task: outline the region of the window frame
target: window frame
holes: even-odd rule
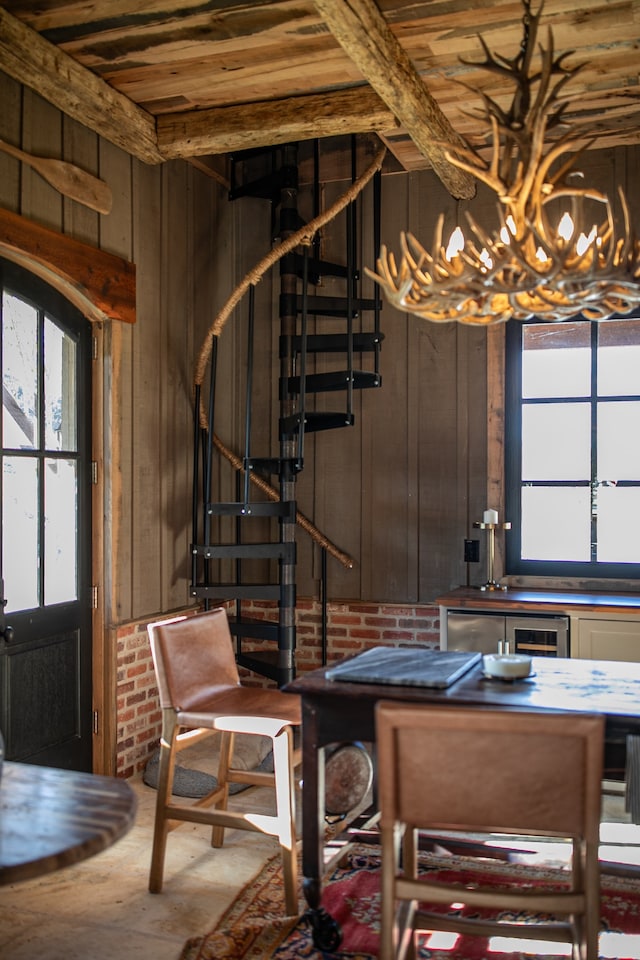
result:
[[[512,527],[505,537],[504,572],[507,577],[561,578],[574,580],[607,580],[628,581],[640,578],[640,563],[613,563],[594,560],[595,551],[592,546],[592,556],[589,562],[546,560],[530,560],[521,558],[521,532],[522,516],[521,512],[522,412],[522,354],[523,332],[527,324],[540,324],[545,321],[533,317],[530,322],[510,321],[505,325],[504,358],[505,372],[504,457],[504,499],[507,518]],[[598,402],[595,380],[595,369],[592,362],[590,404]],[[591,348],[593,352],[597,322],[587,320],[579,314],[574,320],[592,324]],[[640,318],[640,309],[636,309],[631,314],[617,319]],[[585,482],[590,488],[594,478]],[[593,544],[594,521],[592,517],[592,540]],[[565,402],[572,402],[575,398],[567,397]],[[631,395],[625,395],[623,399],[632,399]],[[591,468],[595,474],[595,465]]]

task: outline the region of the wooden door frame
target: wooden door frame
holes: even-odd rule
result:
[[[115,508],[114,479],[119,474],[120,452],[117,442],[117,375],[120,359],[118,322],[135,323],[136,297],[135,264],[39,225],[10,211],[0,208],[0,255],[39,276],[66,297],[92,324],[93,347],[92,386],[92,459],[96,464],[92,489],[92,582],[94,589],[92,634],[93,772],[114,775],[116,768],[117,709],[116,694],[116,632],[114,622],[117,557],[115,549],[118,518]]]

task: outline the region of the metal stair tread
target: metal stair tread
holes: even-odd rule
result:
[[[349,345],[349,335],[345,333],[338,334],[316,334],[308,335],[306,339],[306,353],[347,353]],[[353,351],[358,353],[371,352],[379,346],[384,339],[384,334],[380,332],[361,332],[352,334],[352,345]],[[300,354],[302,345],[302,337],[298,335],[291,338],[291,344],[294,351]]]
[[[247,638],[277,640],[280,632],[280,625],[277,621],[261,620],[243,617],[237,618],[229,617],[229,624],[232,635]]]
[[[304,430],[308,433],[331,429],[336,429],[355,425],[355,414],[344,411],[327,411],[325,412],[306,412],[304,420]],[[289,417],[280,419],[280,430],[281,436],[293,436],[300,430],[300,415],[293,415]]]
[[[236,660],[239,665],[277,682],[279,678],[278,650],[271,651],[262,651],[240,652],[236,654]]]
[[[259,518],[268,517],[286,517],[290,519],[295,518],[296,510],[296,500],[280,501],[270,501],[251,501],[246,503],[241,501],[219,502],[214,502],[207,504],[207,514],[217,516],[234,516],[246,518],[255,517]]]
[[[288,464],[291,469],[296,472],[301,469],[299,462],[297,458],[284,458],[274,457],[272,458],[250,457],[243,460],[243,466],[245,470],[266,474],[279,474],[283,465]]]
[[[307,314],[333,317],[348,317],[349,309],[349,300],[345,297],[308,295],[307,300]],[[363,311],[372,311],[383,306],[381,301],[369,298],[352,297],[351,302],[351,311],[353,318]],[[303,299],[302,295],[296,295],[297,312],[301,313],[303,309]]]
[[[340,370],[306,375],[305,380],[305,393],[331,392],[348,389],[351,382],[354,389],[366,389],[380,387],[382,380],[381,375],[371,371],[353,370]],[[301,377],[288,377],[286,381],[289,393],[295,394],[300,392]]]
[[[191,587],[190,595],[202,599],[215,599],[222,600],[245,599],[279,600],[281,587],[279,583],[259,583],[251,584],[223,583],[211,585],[196,584]]]
[[[346,278],[348,275],[348,269],[346,265],[331,262],[310,255],[307,259],[307,264],[308,274],[310,281],[316,283],[319,278],[325,277]],[[295,269],[299,279],[303,279],[303,274],[304,254],[294,253],[292,255],[295,265]]]
[[[295,542],[274,542],[250,542],[198,545],[192,546],[192,552],[207,559],[282,559],[288,562],[295,562]]]

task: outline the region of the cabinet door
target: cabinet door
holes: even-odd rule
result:
[[[580,658],[616,661],[640,661],[640,620],[590,620],[581,618],[579,624],[577,649],[573,648],[573,655]]]

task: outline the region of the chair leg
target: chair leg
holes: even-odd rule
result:
[[[154,893],[160,893],[163,885],[163,875],[168,829],[168,820],[166,814],[166,808],[170,801],[173,782],[175,759],[174,747],[178,730],[174,725],[165,724],[161,739],[153,843],[149,882],[149,892]]]
[[[397,938],[398,944],[396,955],[397,960],[416,960],[417,956],[418,932],[415,926],[415,916],[418,906],[417,901],[411,901],[407,903],[403,903],[399,911],[398,930]]]
[[[286,915],[294,915],[298,913],[297,853],[295,839],[296,835],[295,822],[295,787],[293,773],[293,732],[291,727],[286,727],[272,739],[273,749],[276,801],[277,833],[281,849],[283,869]]]
[[[217,775],[218,787],[223,789],[221,797],[215,804],[215,809],[226,810],[228,805],[229,790],[228,775],[234,748],[234,733],[227,731],[222,731],[221,736],[219,760]],[[212,847],[218,848],[223,847],[225,827],[215,824],[212,828],[211,841]]]
[[[381,928],[379,954],[380,960],[393,960],[395,953],[395,895],[394,884],[399,849],[397,832],[394,827],[381,827]]]
[[[586,960],[598,960],[599,953],[598,948],[600,925],[600,871],[598,857],[598,846],[596,842],[593,846],[587,844],[586,849],[585,879],[586,901],[586,915],[584,919],[586,947],[585,952]]]

